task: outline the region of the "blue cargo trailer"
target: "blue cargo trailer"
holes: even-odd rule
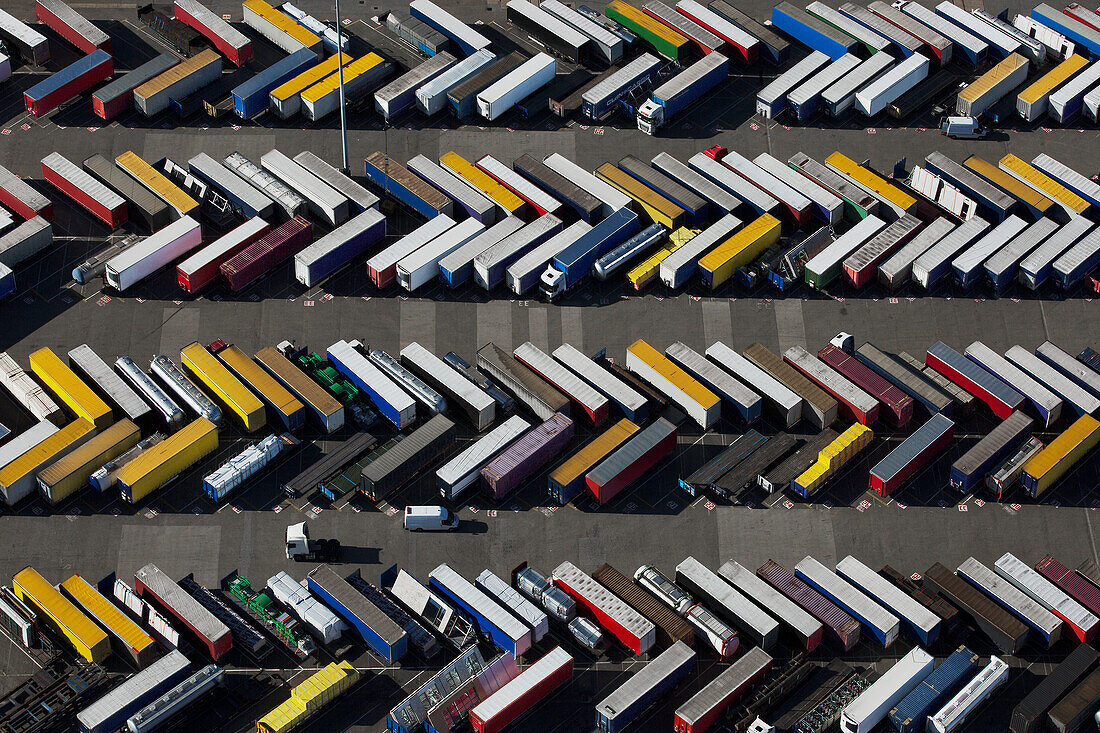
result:
[[[1013,413],[952,464],[949,480],[952,487],[963,493],[968,492],[983,482],[987,474],[997,466],[1031,436],[1033,423],[1031,418],[1018,410]]]
[[[995,223],[999,223],[1012,214],[1016,206],[1016,199],[998,188],[966,167],[940,152],[936,151],[925,157],[925,167],[930,171],[957,188],[974,200],[979,206],[978,213],[984,218]]]
[[[444,562],[429,573],[429,587],[470,617],[481,634],[501,649],[511,654],[518,661],[532,646],[532,629],[479,589]]]
[[[812,557],[807,556],[795,566],[795,575],[858,620],[862,628],[866,631],[885,647],[889,647],[896,637],[901,623],[898,618],[862,592]]]
[[[899,618],[905,631],[921,645],[929,647],[938,639],[942,623],[940,617],[927,608],[899,587],[849,554],[836,565],[836,571],[839,575]]]
[[[307,588],[353,628],[366,644],[389,664],[394,664],[406,655],[408,644],[408,634],[375,604],[346,580],[342,578],[328,565],[319,565],[306,576]]]
[[[547,298],[554,299],[582,280],[591,270],[596,259],[638,232],[640,227],[638,215],[628,209],[620,209],[595,226],[579,239],[553,258],[540,284],[540,289]]]
[[[774,27],[799,41],[811,49],[827,54],[831,59],[836,60],[849,53],[855,53],[859,42],[854,38],[788,2],[784,1],[772,8],[771,19]]]
[[[631,62],[600,81],[582,94],[582,114],[594,120],[600,120],[610,115],[625,96],[632,91],[644,86],[654,79],[663,65],[660,59],[648,53],[644,53]]]
[[[619,733],[692,672],[696,656],[694,651],[681,641],[677,641],[600,702],[595,707],[595,726],[604,733]]]
[[[976,673],[980,656],[964,646],[960,646],[931,673],[927,676],[894,707],[889,711],[889,719],[898,733],[917,733],[925,730],[927,718],[937,710]]]
[[[385,192],[417,213],[431,220],[442,213],[450,216],[453,212],[453,201],[414,175],[406,168],[397,163],[384,154],[376,153],[364,160],[365,177]]]
[[[234,110],[240,119],[252,119],[268,108],[269,93],[287,81],[301,73],[306,69],[316,64],[317,56],[312,50],[303,48],[283,58],[238,86],[232,92]]]
[[[327,357],[338,370],[358,387],[366,392],[373,404],[378,408],[382,415],[400,429],[407,427],[415,420],[416,409],[414,400],[366,357],[346,341],[341,340],[328,347]]]
[[[984,273],[998,295],[1016,280],[1020,261],[1034,251],[1049,237],[1059,229],[1059,225],[1054,219],[1042,218],[1031,225],[983,264]]]
[[[1063,401],[1040,383],[1000,354],[980,341],[975,341],[968,346],[964,352],[965,356],[1016,391],[1024,396],[1042,420],[1047,429],[1060,418]]]
[[[1086,24],[1042,2],[1032,9],[1030,15],[1037,22],[1065,36],[1074,43],[1077,47],[1082,48],[1094,59],[1100,56],[1100,32]]]

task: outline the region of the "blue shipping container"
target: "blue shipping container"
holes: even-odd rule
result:
[[[824,53],[834,61],[850,52],[854,52],[858,43],[855,39],[812,16],[789,2],[783,2],[773,7],[771,19],[774,27],[801,42],[810,48]]]
[[[638,232],[640,227],[639,218],[633,211],[625,208],[617,211],[595,226],[579,239],[556,256],[550,264],[564,274],[565,290],[580,281],[591,269],[597,259]]]
[[[315,595],[351,626],[369,647],[389,664],[395,663],[406,655],[409,635],[402,629],[368,598],[347,581],[340,577],[328,565],[320,565],[306,576],[308,590]]]
[[[376,167],[369,159],[364,161],[365,167],[365,177],[388,194],[409,207],[417,213],[429,219],[434,218],[441,214],[448,214],[452,212],[437,208],[420,197]]]
[[[978,666],[979,656],[961,645],[915,688],[906,695],[889,713],[889,719],[899,733],[914,733],[925,730],[927,717],[937,710],[967,681],[975,674]]]
[[[1075,43],[1077,47],[1085,49],[1092,58],[1100,57],[1100,32],[1044,3],[1033,8],[1030,15],[1035,20],[1053,30],[1064,35]]]
[[[693,671],[696,654],[681,641],[677,641],[598,704],[595,709],[595,726],[604,733],[617,733],[629,725]]]
[[[316,63],[317,55],[309,49],[302,49],[282,59],[235,88],[232,92],[235,113],[242,119],[251,119],[267,109],[269,93],[276,88]]]
[[[327,350],[327,357],[336,368],[356,386],[363,390],[382,415],[399,429],[405,429],[415,418],[415,403],[387,376],[346,342],[342,341],[334,344]],[[355,370],[341,358],[352,358],[351,353],[362,358],[361,370]],[[397,405],[392,401],[394,396],[407,399],[407,404]],[[367,374],[373,381],[369,383],[363,374]],[[381,392],[391,392],[390,397],[385,396]]]
[[[950,485],[957,490],[965,493],[982,483],[989,472],[1031,436],[1033,420],[1017,410],[1002,422],[959,459],[952,464],[949,480]]]
[[[461,578],[461,583],[483,598],[491,607],[494,613],[499,611],[501,618],[515,627],[511,632],[503,628],[500,622],[495,623],[473,606],[472,602],[460,596],[457,592],[430,575],[429,580],[429,588],[449,601],[470,618],[483,636],[487,637],[502,650],[507,652],[517,659],[531,648],[531,629],[521,622],[502,606],[477,589],[465,578]],[[517,633],[518,628],[523,630],[522,634]]]

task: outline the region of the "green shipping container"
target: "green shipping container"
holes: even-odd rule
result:
[[[680,61],[688,56],[690,49],[689,39],[633,6],[619,0],[613,0],[605,7],[605,15],[640,37],[662,55],[672,60]]]

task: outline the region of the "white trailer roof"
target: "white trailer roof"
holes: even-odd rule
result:
[[[972,557],[970,557],[958,566],[957,573],[1001,604],[1008,607],[1014,614],[1026,620],[1028,624],[1052,639],[1056,640],[1063,621],[1006,580]]]
[[[801,210],[810,206],[812,202],[806,196],[759,167],[736,151],[728,149],[721,162],[731,168],[765,190],[773,197],[796,209]]]
[[[552,356],[616,402],[632,411],[641,409],[646,405],[647,399],[606,369],[601,367],[570,344],[562,344],[552,352]]]
[[[577,401],[594,413],[608,404],[607,398],[579,377],[529,341],[526,341],[514,350],[514,357],[532,369],[571,399]]]
[[[796,572],[813,581],[813,584],[828,591],[828,595],[841,601],[843,605],[858,614],[860,622],[872,625],[884,634],[887,646],[899,630],[899,619],[894,615],[811,556],[806,556],[795,567]]]
[[[942,621],[939,617],[909,595],[851,555],[848,555],[835,566],[838,574],[878,602],[886,608],[926,634],[931,634]]]
[[[445,464],[436,471],[437,478],[451,487],[463,478],[472,474],[476,479],[477,472],[499,453],[530,428],[532,423],[517,415],[513,416],[483,436]]]
[[[759,404],[761,400],[760,396],[731,375],[682,342],[675,342],[665,348],[665,354],[689,373],[731,402],[746,409]]]
[[[115,192],[57,152],[53,152],[42,159],[41,163],[51,169],[64,178],[71,184],[109,210],[125,205],[125,200]]]
[[[558,153],[553,153],[543,160],[544,164],[590,194],[601,200],[613,211],[628,207],[632,201],[629,197],[608,184],[600,180],[590,173]]]
[[[406,163],[407,168],[441,190],[445,194],[456,201],[464,208],[475,211],[479,218],[485,219],[495,208],[496,204],[481,192],[462,179],[442,167],[422,154],[419,154]]]
[[[784,357],[795,364],[815,381],[828,386],[830,391],[843,397],[845,401],[859,409],[866,414],[873,410],[879,404],[876,399],[865,391],[801,346],[792,346],[785,352]]]
[[[745,380],[748,384],[776,403],[788,415],[800,415],[802,398],[768,373],[722,342],[716,342],[706,349],[705,354],[734,374]]]
[[[509,287],[518,294],[522,294],[520,286],[523,280],[537,271],[541,275],[550,261],[585,234],[592,229],[591,225],[582,220],[578,220],[565,229],[520,257],[507,267],[506,280]]]
[[[912,650],[867,688],[852,702],[845,707],[841,716],[841,726],[853,730],[859,730],[859,724],[872,715],[883,715],[883,710],[888,710],[914,688],[932,671],[935,663],[934,658],[918,646]]]
[[[475,584],[482,590],[507,608],[529,627],[534,631],[533,639],[536,644],[548,631],[548,615],[506,582],[486,568],[475,580]]]
[[[1028,565],[1006,551],[994,564],[994,571],[1023,593],[1048,610],[1087,633],[1100,623],[1100,619],[1075,600]]]
[[[431,20],[435,24],[445,29],[447,35],[454,37],[473,48],[480,50],[490,45],[490,41],[483,35],[475,31],[468,25],[460,21],[448,12],[429,0],[411,0],[410,5],[410,10],[415,10]]]
[[[741,220],[732,214],[727,214],[674,251],[659,264],[659,274],[662,281],[670,287],[680,287],[686,278],[685,269],[694,272],[698,259],[709,249],[716,246],[732,235],[742,224]]]
[[[397,264],[398,273],[412,273],[423,267],[440,260],[482,233],[486,228],[475,219],[469,218],[450,228],[441,235],[403,258]]]
[[[1059,370],[1073,378],[1096,396],[1100,397],[1100,374],[1083,364],[1050,341],[1046,341],[1037,348],[1035,353],[1047,362],[1056,366]]]
[[[830,61],[830,57],[824,53],[816,50],[783,73],[760,91],[757,95],[758,99],[764,100],[771,105],[775,100],[791,91],[795,87],[800,84],[816,71]]]
[[[1030,401],[1042,406],[1050,415],[1047,424],[1056,421],[1062,406],[1062,400],[1035,379],[1001,355],[980,341],[975,341],[966,348],[965,355],[1024,396]]]
[[[786,185],[797,190],[818,206],[830,212],[841,212],[843,208],[843,201],[837,196],[814,180],[800,173],[767,153],[762,153],[753,159],[753,163]]]
[[[525,225],[521,217],[509,216],[493,225],[461,247],[439,260],[439,267],[451,273],[466,267],[471,268],[476,257],[490,247],[514,233]]]
[[[712,610],[725,617],[752,635],[757,642],[766,649],[774,645],[778,635],[779,626],[777,621],[728,583],[703,565],[693,557],[689,556],[675,567],[677,580],[688,590],[704,596],[710,603]]]
[[[741,201],[723,188],[666,152],[660,152],[651,161],[651,165],[710,202],[719,209],[728,213],[736,209],[741,205]]]
[[[1100,414],[1100,399],[1062,373],[1059,369],[1018,345],[1014,345],[1004,354],[1008,359],[1073,406],[1079,414]]]
[[[442,563],[429,573],[429,579],[435,581],[458,597],[512,640],[515,645],[518,656],[524,654],[531,647],[531,630],[497,603],[478,589],[475,585],[452,569],[448,564]]]
[[[368,209],[377,206],[380,198],[360,185],[312,152],[307,150],[294,156],[294,161],[335,189],[363,209]]]
[[[623,44],[622,39],[600,24],[556,0],[544,0],[539,4],[542,9],[557,17],[590,38],[599,45],[612,50],[619,49],[614,52],[621,56]]]
[[[261,156],[260,165],[298,192],[329,218],[330,225],[337,225],[346,217],[348,201],[346,197],[277,149],[273,149]]]
[[[414,340],[401,350],[400,356],[410,361],[427,373],[447,391],[469,407],[479,412],[492,408],[495,403],[490,396],[430,351]]]
[[[822,629],[821,622],[750,570],[731,560],[723,564],[719,569],[718,573],[735,587],[794,629],[802,636],[810,639]]]
[[[690,166],[723,187],[759,213],[771,211],[778,205],[778,201],[772,196],[738,175],[733,171],[703,153],[697,153],[687,162]]]
[[[454,220],[444,214],[440,214],[419,227],[393,244],[372,256],[367,262],[368,266],[379,272],[395,266],[401,260],[438,237],[455,225]]]
[[[538,187],[492,156],[486,155],[476,161],[476,165],[508,188],[516,191],[521,198],[533,203],[536,207],[551,213],[556,212],[563,205],[559,201]]]
[[[115,256],[106,263],[107,267],[116,272],[122,272],[153,255],[162,248],[195,229],[201,225],[189,216],[184,216]]]
[[[472,709],[470,715],[484,721],[489,721],[501,714],[534,689],[538,689],[551,675],[564,666],[572,664],[573,658],[559,646],[553,649]]]
[[[370,385],[373,391],[393,407],[398,413],[414,415],[416,404],[414,399],[366,357],[345,340],[340,340],[329,347],[328,352],[334,356],[348,369],[352,371],[364,382]]]

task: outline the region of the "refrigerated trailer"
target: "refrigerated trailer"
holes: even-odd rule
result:
[[[971,557],[958,566],[956,573],[1022,621],[1036,633],[1043,648],[1048,649],[1060,640],[1062,635],[1062,620],[1046,609],[1013,584]]]
[[[844,408],[847,417],[867,426],[873,425],[878,420],[879,402],[874,397],[856,385],[845,376],[815,357],[802,347],[794,345],[784,353],[784,360],[838,401]]]
[[[935,665],[934,658],[918,646],[896,662],[890,669],[864,690],[851,702],[844,707],[840,716],[840,728],[843,733],[868,733],[884,720],[891,709],[922,682],[932,672]]]
[[[899,629],[899,619],[893,614],[813,558],[808,555],[795,566],[795,575],[860,621],[863,628],[881,644],[885,647],[889,647],[896,637]]]
[[[927,647],[932,646],[939,637],[941,629],[941,620],[938,616],[895,585],[890,582],[851,555],[848,555],[836,565],[836,571],[839,575],[897,617],[901,622],[902,628],[920,644]]]
[[[626,45],[622,39],[597,22],[557,0],[544,0],[538,5],[541,9],[587,37],[598,55],[609,64],[616,64],[622,56]]]
[[[617,733],[625,728],[692,672],[696,655],[684,642],[677,642],[636,673],[595,706],[595,727],[607,733]]]
[[[724,398],[737,412],[742,423],[750,425],[760,418],[762,401],[760,396],[723,370],[681,342],[675,342],[665,349],[665,354],[712,391]]]
[[[119,291],[123,292],[159,270],[186,255],[202,244],[201,225],[186,215],[113,258],[106,263],[105,278],[107,284]]]
[[[455,500],[479,479],[481,469],[485,466],[530,428],[531,424],[521,417],[514,415],[489,432],[438,469],[436,473],[438,487],[442,498],[451,501]]]
[[[643,340],[638,340],[627,349],[626,367],[656,386],[683,409],[705,430],[716,422],[720,414],[720,399]]]
[[[872,118],[928,77],[930,70],[930,63],[927,57],[920,54],[913,54],[892,67],[865,87],[855,93],[855,108],[866,117]]]
[[[767,119],[771,119],[777,116],[786,108],[789,93],[807,80],[820,69],[830,62],[830,56],[820,51],[815,50],[809,55],[784,72],[760,91],[756,98],[756,113]]]
[[[445,10],[429,0],[413,0],[409,5],[409,10],[413,17],[427,24],[452,40],[465,54],[470,55],[489,46],[490,42],[487,38],[456,18]]]
[[[14,51],[28,63],[43,67],[50,59],[49,39],[2,9],[0,9],[0,36],[10,49]]]
[[[572,63],[580,63],[583,52],[588,45],[589,37],[555,15],[542,8],[536,3],[525,0],[509,0],[506,6],[506,13],[508,21],[552,53]],[[513,101],[517,101],[527,94],[514,97]]]
[[[1022,593],[1066,624],[1066,630],[1073,634],[1078,642],[1087,642],[1093,638],[1100,627],[1100,618],[1048,579],[1045,574],[1036,571],[1010,553],[1005,553],[995,563],[993,569],[996,574],[1007,581]]]
[[[476,97],[477,111],[489,121],[495,121],[526,97],[553,81],[556,73],[556,63],[549,55],[540,53],[522,63],[478,93]],[[509,9],[515,4],[522,4],[537,10],[537,7],[525,0],[510,0]],[[548,20],[553,20],[553,16],[543,13]]]

